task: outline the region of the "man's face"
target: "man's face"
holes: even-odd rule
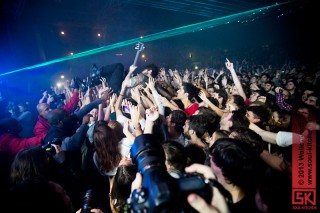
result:
[[[54,101],[54,96],[49,94],[48,98],[47,103],[50,103]]]
[[[97,120],[98,118],[98,110],[94,108],[94,109],[91,110],[89,114],[93,116],[91,118],[90,116],[90,121],[92,121],[92,122]]]
[[[177,92],[177,97],[178,99],[182,99],[185,98],[186,94],[184,90],[184,88],[182,85],[179,90]]]
[[[149,69],[145,69],[141,72],[144,74],[148,76],[148,77],[152,77],[151,74],[152,74],[152,70],[151,69],[147,70]]]
[[[312,96],[309,96],[305,102],[307,105],[316,106],[316,103],[318,98],[314,96],[310,95]]]
[[[224,113],[221,118],[220,121],[220,129],[225,130],[229,130],[227,131],[231,130],[229,129],[231,126],[231,122],[230,120],[232,116],[232,113],[230,112],[226,113]]]
[[[310,117],[309,116],[309,110],[306,108],[299,108],[298,111],[298,113],[302,115],[306,118]]]
[[[250,102],[253,102],[257,100],[259,96],[259,93],[254,91],[253,91],[250,96],[249,98]]]
[[[251,111],[247,111],[246,114],[246,116],[250,122],[255,123],[256,123],[256,119],[253,112]]]
[[[211,97],[215,97],[214,96],[215,93],[213,88],[208,88],[207,91]]]
[[[251,77],[250,81],[251,85],[252,83],[256,83],[257,82],[257,78],[258,77],[254,76],[252,77]]]
[[[41,103],[40,109],[40,113],[39,113],[42,117],[47,118],[48,113],[51,111],[51,110],[48,104],[44,103],[42,105]]]
[[[273,88],[274,87],[270,84],[269,83],[265,84],[264,88],[266,92],[270,92]]]
[[[268,79],[266,75],[262,75],[264,76],[261,76],[261,82],[266,82]]]
[[[288,82],[286,85],[286,89],[290,91],[296,88],[295,87],[295,86],[293,82]]]
[[[305,102],[307,100],[308,96],[309,95],[313,93],[315,91],[309,90],[305,90],[303,93],[302,97],[302,101]]]
[[[183,127],[184,135],[187,139],[191,139],[191,137],[189,133],[189,126],[190,120],[186,120],[185,125]]]

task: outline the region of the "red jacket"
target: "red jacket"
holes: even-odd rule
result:
[[[48,134],[47,133],[50,127],[50,124],[48,120],[44,118],[40,115],[38,115],[38,118],[33,131],[35,136],[44,134]]]
[[[42,117],[43,116],[38,115],[38,119],[34,127],[34,129],[33,131],[35,136],[45,134],[49,131],[50,127],[50,125],[49,121]],[[62,108],[69,114],[71,114],[76,108],[78,104],[79,100],[79,94],[78,92],[74,92],[73,95],[68,102]]]
[[[45,136],[45,134],[44,134],[29,138],[20,138],[19,136],[10,134],[8,133],[2,133],[2,135],[0,137],[0,151],[12,155],[10,156],[15,156],[19,151],[28,147],[35,146],[41,146],[43,141],[43,139]]]

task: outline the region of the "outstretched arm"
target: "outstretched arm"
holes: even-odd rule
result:
[[[237,88],[238,91],[240,96],[246,101],[247,99],[246,95],[244,91],[240,81],[237,75],[233,66],[233,62],[232,64],[227,58],[225,63],[227,68],[230,72],[234,83],[236,88]]]

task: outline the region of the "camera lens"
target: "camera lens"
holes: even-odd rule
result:
[[[85,194],[83,198],[82,206],[82,210],[81,213],[90,213],[92,209],[97,207],[97,203],[95,199],[95,197],[94,190],[90,189],[88,189]]]

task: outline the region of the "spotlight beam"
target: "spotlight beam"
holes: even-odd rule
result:
[[[142,38],[136,38],[125,41],[120,42],[97,48],[61,58],[56,59],[46,62],[26,67],[11,71],[1,73],[0,76],[3,76],[33,69],[46,66],[48,65],[79,58],[95,54],[122,47],[128,46],[140,42],[147,42],[165,38],[171,37],[188,33],[195,32],[215,27],[233,22],[239,21],[239,19],[243,18],[247,18],[253,15],[261,14],[265,13],[269,10],[283,5],[290,2],[285,2],[283,3],[279,3],[264,7],[235,14],[218,18],[213,19],[206,21],[184,26],[152,34],[145,36],[141,39]]]

